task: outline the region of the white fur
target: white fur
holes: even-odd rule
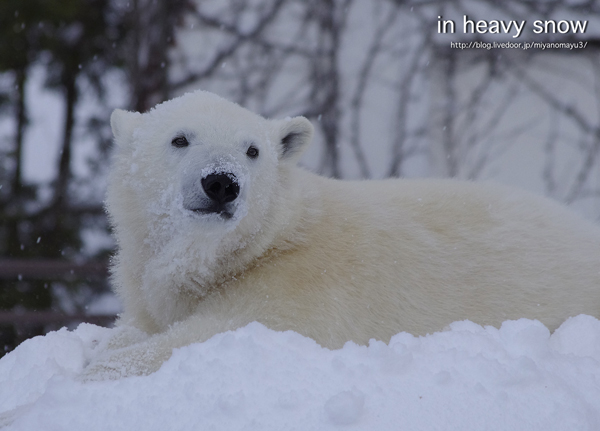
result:
[[[116,145],[107,203],[119,246],[113,269],[113,282],[126,307],[120,323],[124,334],[130,327],[134,337],[122,335],[91,369],[90,374],[106,371],[112,377],[153,372],[176,348],[256,320],[275,330],[294,330],[329,348],[340,348],[348,339],[365,345],[371,337],[385,341],[402,330],[419,335],[441,330],[452,321],[468,319],[483,325],[498,325],[504,320],[524,317],[539,319],[552,330],[568,317],[583,313],[600,316],[600,229],[549,200],[496,185],[443,180],[336,181],[314,175],[294,166],[301,151],[311,140],[312,128],[306,119],[267,120],[210,93],[195,92],[162,104],[145,115],[116,110],[111,119]],[[232,219],[192,213],[181,206],[184,196],[205,175],[216,170],[233,172],[240,180],[240,194]],[[171,138],[182,132],[191,139],[188,149],[173,148]],[[261,150],[255,161],[245,155],[250,142]],[[138,329],[152,335],[140,342]]]

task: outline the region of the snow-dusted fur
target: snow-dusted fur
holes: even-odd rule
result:
[[[339,348],[348,340],[363,344],[372,338],[387,341],[400,330],[419,335],[441,330],[453,321],[468,319],[480,324],[497,326],[505,320],[524,317],[538,319],[553,330],[568,317],[584,313],[600,317],[600,229],[547,199],[496,185],[444,180],[339,181],[321,177],[296,167],[298,156],[311,141],[313,128],[306,119],[267,120],[213,94],[198,91],[162,104],[145,115],[116,110],[111,119],[116,146],[106,202],[119,246],[113,267],[113,283],[125,306],[119,333],[108,350],[90,369],[90,374],[108,371],[111,377],[152,372],[178,347],[257,321],[275,330],[294,330],[329,348]],[[227,173],[239,187],[239,196],[229,205],[230,215],[190,210],[209,204],[201,181],[212,173]],[[175,138],[184,136],[188,145],[177,147]],[[248,150],[251,146],[259,150],[257,158]]]

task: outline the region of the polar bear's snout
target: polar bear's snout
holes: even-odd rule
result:
[[[221,173],[217,174],[212,174],[208,175],[201,180],[202,188],[206,194],[214,204],[215,206],[220,207],[227,203],[232,202],[236,199],[239,194],[240,188],[236,176],[230,173]]]
[[[236,209],[236,202],[241,192],[240,182],[235,174],[228,172],[214,172],[205,176],[188,182],[184,185],[183,190],[184,200],[183,205],[185,209],[200,214],[214,214],[218,215],[224,219],[231,219],[235,213]]]

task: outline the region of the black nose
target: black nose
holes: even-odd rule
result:
[[[218,204],[222,204],[234,201],[239,194],[240,189],[235,176],[232,174],[210,174],[201,180],[202,186],[207,196],[213,201]]]

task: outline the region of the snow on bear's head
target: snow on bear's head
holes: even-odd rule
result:
[[[115,110],[110,118],[116,145],[109,181],[107,205],[120,249],[114,271],[117,284],[125,282],[119,272],[131,272],[130,277],[142,278],[142,289],[196,290],[202,295],[203,287],[217,269],[224,274],[222,266],[235,266],[236,256],[245,254],[240,250],[267,248],[275,233],[269,225],[285,224],[285,200],[290,176],[300,154],[312,138],[313,128],[309,121],[302,117],[282,120],[268,120],[218,96],[204,91],[197,91],[161,104],[145,114]]]

